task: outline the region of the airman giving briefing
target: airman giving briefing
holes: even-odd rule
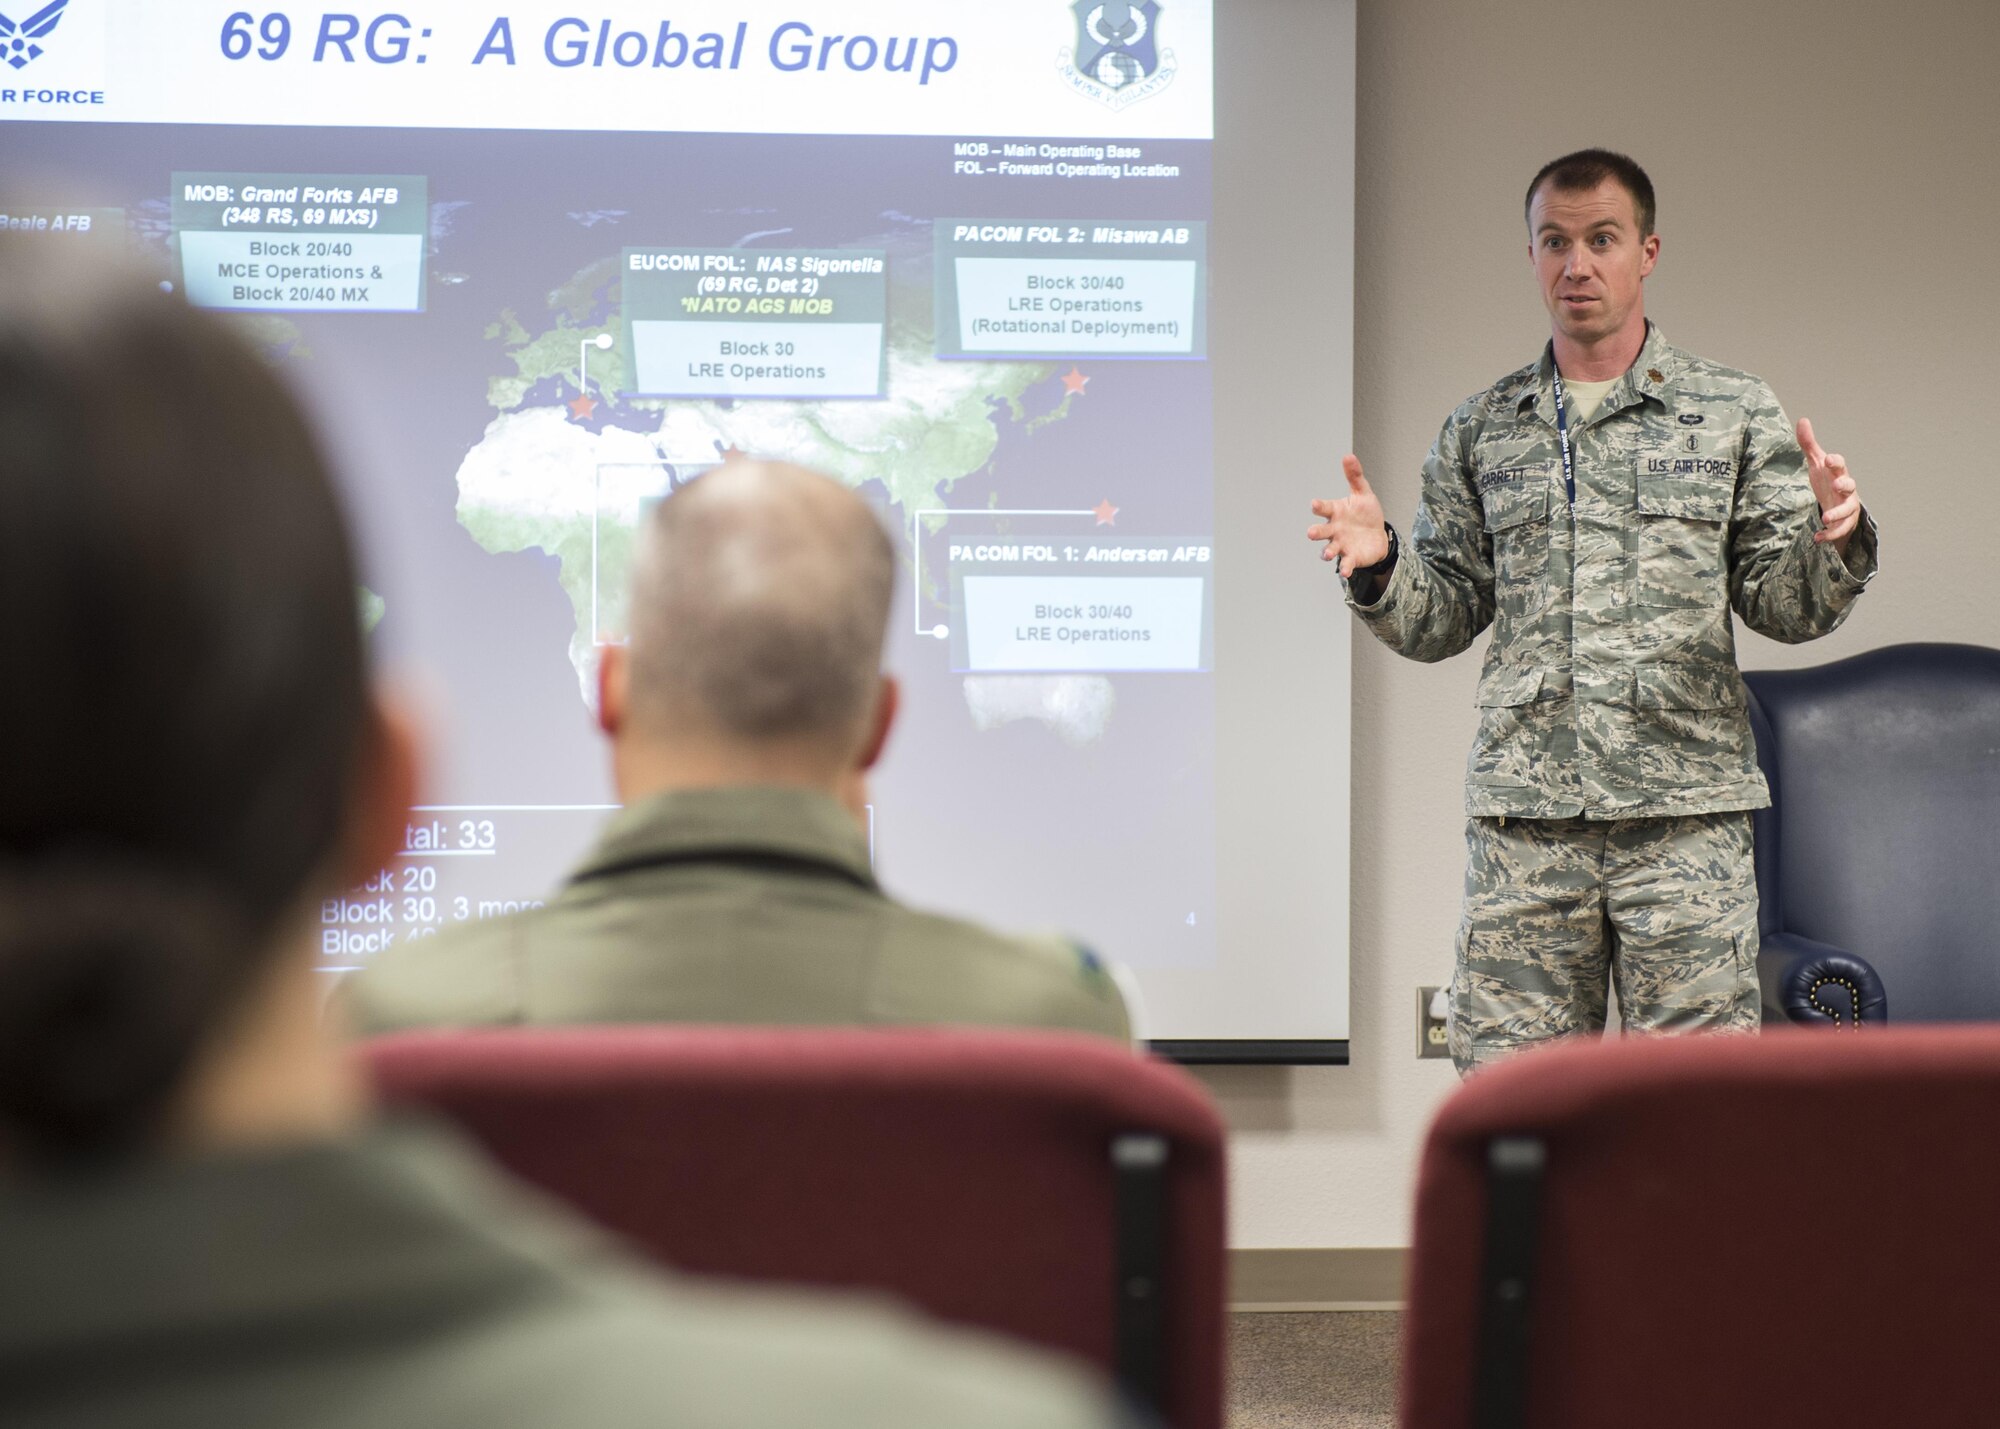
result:
[[[1567,1033],[1601,1031],[1614,985],[1624,1026],[1638,1031],[1755,1030],[1759,1024],[1757,907],[1749,811],[1768,805],[1736,660],[1731,613],[1771,639],[1802,642],[1835,630],[1876,569],[1877,535],[1843,457],[1824,452],[1807,420],[1792,426],[1764,382],[1673,347],[1644,314],[1644,283],[1661,256],[1652,181],[1629,157],[1593,148],[1548,163],[1527,189],[1529,256],[1553,329],[1542,355],[1454,410],[1424,463],[1421,500],[1406,543],[1388,523],[1355,455],[1343,458],[1348,494],[1311,503],[1323,559],[1338,562],[1355,615],[1389,648],[1419,661],[1448,659],[1494,626],[1478,687],[1479,725],[1466,773],[1468,863],[1451,998],[1450,1051],[1461,1073],[1506,1052]]]

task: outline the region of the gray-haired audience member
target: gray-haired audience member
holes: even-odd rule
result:
[[[380,1429],[642,1426],[1079,1426],[1106,1423],[1114,1407],[1077,1374],[991,1343],[838,1300],[714,1288],[645,1274],[568,1220],[519,1202],[477,1159],[434,1133],[374,1125],[354,1066],[324,1016],[312,924],[318,902],[391,858],[402,838],[416,769],[412,735],[366,683],[348,538],[313,439],[274,375],[222,326],[138,281],[70,268],[0,240],[0,759],[0,1422],[13,1429],[348,1425]]]
[[[667,1021],[797,1024],[956,1023],[1034,1026],[1130,1036],[1126,1004],[1106,970],[1090,952],[1062,940],[1023,940],[905,907],[886,896],[870,871],[864,778],[880,757],[898,708],[898,686],[880,667],[896,568],[892,545],[869,504],[834,480],[795,466],[737,459],[707,474],[658,505],[643,532],[630,603],[630,646],[603,651],[598,718],[610,739],[615,783],[626,807],[549,904],[392,949],[347,985],[354,1017],[370,1032],[439,1024]]]

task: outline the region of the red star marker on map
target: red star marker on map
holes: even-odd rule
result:
[[[587,420],[594,411],[598,403],[586,394],[582,394],[567,404],[572,415],[578,421]]]
[[[1098,525],[1110,525],[1115,524],[1115,518],[1119,509],[1110,503],[1107,498],[1100,501],[1098,505],[1092,509]]]
[[[1090,378],[1081,374],[1079,370],[1073,365],[1071,371],[1062,377],[1066,395],[1073,395],[1082,394]]]

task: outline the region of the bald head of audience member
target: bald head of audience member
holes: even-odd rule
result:
[[[879,759],[897,710],[899,688],[880,668],[895,575],[894,547],[874,510],[854,492],[822,474],[784,463],[736,459],[706,474],[655,507],[642,532],[630,599],[629,645],[605,648],[599,674],[599,723],[613,744],[614,778],[625,803],[672,790],[740,785],[783,785],[825,790],[860,814],[864,775]]]

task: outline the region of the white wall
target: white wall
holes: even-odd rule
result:
[[[1442,418],[1461,399],[1536,355],[1547,328],[1528,266],[1521,193],[1542,161],[1593,143],[1631,152],[1655,178],[1663,249],[1647,309],[1676,344],[1768,378],[1793,416],[1808,415],[1828,449],[1846,454],[1882,531],[1883,573],[1839,632],[1813,646],[1785,647],[1742,633],[1746,666],[1812,665],[1887,643],[1928,639],[2000,645],[2000,446],[1987,438],[1999,401],[2000,91],[1990,72],[2000,52],[2000,8],[1985,0],[1910,0],[1886,6],[1831,6],[1820,0],[1528,0],[1359,0],[1354,443],[1395,520],[1406,529],[1418,495],[1417,467]],[[1233,1239],[1239,1247],[1405,1245],[1415,1164],[1428,1116],[1455,1083],[1449,1063],[1414,1058],[1414,987],[1447,980],[1462,870],[1461,775],[1480,651],[1428,668],[1397,659],[1364,636],[1353,643],[1352,1065],[1344,1068],[1222,1068],[1204,1074],[1234,1128]],[[1320,618],[1350,620],[1329,577]],[[1223,7],[1217,29],[1256,18],[1255,6]],[[1334,450],[1300,457],[1336,481]]]

